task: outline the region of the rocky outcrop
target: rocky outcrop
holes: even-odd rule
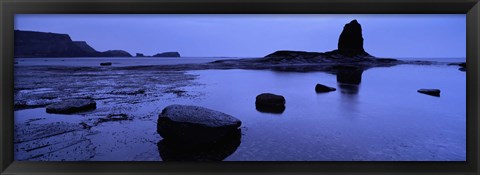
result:
[[[419,89],[417,92],[433,96],[440,97],[440,92],[442,92],[438,89]]]
[[[20,57],[24,58],[31,57],[85,57],[89,56],[89,54],[72,41],[69,35],[63,34],[48,33],[40,32],[28,31],[24,31],[14,30],[14,53],[15,57]]]
[[[316,84],[315,89],[316,92],[319,93],[323,93],[327,92],[336,91],[336,88],[331,87],[324,85],[320,84]]]
[[[48,105],[46,108],[46,112],[48,113],[63,114],[69,114],[86,111],[96,109],[96,103],[94,100],[90,99],[69,99],[71,100],[67,100],[60,102]]]
[[[233,133],[236,132],[241,125],[241,121],[233,116],[217,111],[197,106],[179,105],[171,105],[164,108],[158,118],[157,125],[157,131],[166,141],[175,143],[175,145],[183,147],[208,147],[224,139]]]
[[[180,56],[179,52],[162,52],[164,53],[159,53],[152,56],[154,57],[180,57]]]
[[[30,58],[53,57],[131,57],[130,53],[120,50],[114,50],[103,52],[96,51],[95,49],[90,46],[84,41],[72,41],[69,35],[65,34],[51,33],[31,31],[26,31],[14,30],[14,56],[17,58]]]
[[[97,55],[100,57],[131,57],[133,56],[129,53],[125,51],[121,50],[108,50],[110,51],[101,52]]]
[[[77,44],[77,48],[78,47],[82,50],[89,55],[94,55],[98,53],[98,51],[97,51],[93,48],[86,43],[88,42],[82,41],[73,41],[76,46]]]
[[[285,105],[286,101],[284,97],[283,96],[270,93],[262,93],[256,97],[255,106],[256,104],[256,109],[261,112],[274,113],[283,113],[285,109]]]
[[[338,48],[337,50],[340,54],[348,56],[365,55],[370,55],[364,50],[363,46],[363,42],[364,40],[362,34],[362,30],[361,26],[358,22],[357,20],[352,20],[351,22],[345,25],[341,34],[339,38],[338,44]]]

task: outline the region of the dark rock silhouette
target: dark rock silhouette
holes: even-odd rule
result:
[[[69,99],[71,100],[67,100],[60,102],[48,105],[46,108],[46,112],[48,113],[65,114],[69,114],[86,111],[96,109],[96,103],[94,100],[90,99]]]
[[[131,57],[133,56],[129,53],[125,51],[121,50],[107,50],[109,51],[102,52],[97,55],[97,56],[102,57]]]
[[[225,137],[219,140],[215,143],[206,147],[199,146],[197,147],[187,147],[183,144],[178,144],[167,139],[163,139],[157,144],[160,156],[163,161],[221,161],[229,156],[234,153],[239,146],[241,142],[241,130],[237,129]]]
[[[261,112],[274,113],[283,113],[283,112],[285,109],[285,105],[286,101],[284,97],[283,96],[269,93],[262,93],[256,97],[255,106],[256,104],[256,109]]]
[[[72,41],[69,35],[65,34],[52,33],[31,31],[26,31],[14,30],[14,57],[19,58],[29,58],[52,57],[131,57],[130,53],[120,50],[114,50],[103,52],[96,51],[95,49],[90,46],[84,41]]]
[[[89,55],[94,55],[98,53],[99,52],[95,50],[95,49],[88,45],[88,43],[84,41],[73,41],[75,45],[76,45],[82,50]]]
[[[370,54],[366,53],[363,47],[363,42],[364,40],[362,34],[362,30],[361,26],[358,22],[357,20],[352,20],[351,22],[345,25],[341,34],[339,38],[338,47],[338,53],[348,56],[364,55],[368,55]]]
[[[336,91],[336,88],[331,87],[324,85],[320,84],[316,84],[315,89],[316,92],[318,93],[322,93],[327,92]]]
[[[113,64],[110,62],[104,62],[99,64],[101,65],[99,66],[110,66]]]
[[[164,53],[159,53],[152,56],[154,57],[180,57],[180,54],[177,52],[162,52]]]
[[[14,53],[15,57],[85,57],[90,55],[83,50],[74,43],[68,35],[64,34],[47,33],[41,32],[28,31],[24,31],[14,30]]]
[[[136,57],[144,57],[144,54],[140,53],[136,53]]]
[[[159,114],[157,125],[157,132],[166,140],[170,142],[175,142],[176,144],[188,147],[199,147],[211,145],[226,137],[238,129],[241,125],[241,121],[234,117],[224,113],[217,111],[197,106],[177,105],[171,105],[164,108],[161,114]]]
[[[417,92],[433,96],[440,97],[440,92],[442,92],[438,89],[419,89]]]

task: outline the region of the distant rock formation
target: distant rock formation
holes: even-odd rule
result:
[[[93,48],[86,43],[88,42],[82,41],[73,41],[75,45],[85,52],[90,55],[96,54],[99,52],[97,51]]]
[[[359,59],[364,58],[371,58],[372,56],[365,51],[363,47],[363,42],[362,29],[360,25],[357,20],[352,20],[351,22],[345,25],[341,34],[339,37],[338,45],[338,49],[328,52],[323,53],[319,52],[292,51],[283,50],[275,52],[264,57],[274,61],[289,59],[307,59],[323,57],[322,58],[328,57],[335,58],[354,57]],[[396,61],[395,59],[390,61]],[[310,59],[306,61],[311,61]]]
[[[97,55],[100,57],[131,57],[133,56],[129,53],[125,51],[121,50],[107,50],[109,51],[102,52]]]
[[[364,40],[362,36],[362,30],[361,26],[358,22],[357,20],[352,20],[351,22],[345,25],[341,34],[339,38],[338,45],[338,50],[337,48],[338,53],[348,56],[363,55],[370,55],[364,50],[363,46],[363,42]]]
[[[136,53],[136,57],[144,57],[144,54],[140,53]]]
[[[162,52],[164,53],[159,53],[152,56],[154,57],[180,57],[180,56],[179,52]]]
[[[132,57],[128,52],[120,50],[113,50],[104,52],[100,52],[96,50],[90,46],[84,41],[72,41],[69,35],[65,34],[52,33],[31,31],[14,30],[14,57],[21,58],[28,58],[51,57]]]
[[[89,54],[72,41],[69,35],[63,34],[48,33],[40,32],[28,31],[24,31],[14,30],[14,53],[15,57],[84,57],[89,56]]]

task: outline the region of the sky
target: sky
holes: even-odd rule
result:
[[[277,14],[265,15],[253,14],[249,15],[231,14],[222,14],[218,15],[210,14],[196,15],[180,14],[153,14],[149,15],[121,14],[16,14],[15,19],[15,30],[22,30],[69,34],[73,41],[85,41],[98,51],[115,50],[124,50],[132,54],[141,53],[148,55],[170,51],[178,51],[184,57],[261,57],[278,50],[294,50],[318,52],[324,52],[333,50],[337,48],[338,39],[344,25],[356,18],[362,26],[365,50],[372,55],[379,57],[404,58],[466,58],[466,18],[464,14],[418,15],[401,14],[397,15],[371,14],[354,15],[312,14]]]

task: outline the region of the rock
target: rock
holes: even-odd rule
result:
[[[440,97],[440,92],[442,92],[438,89],[419,89],[417,92],[429,95],[434,96]]]
[[[285,109],[285,105],[286,101],[284,97],[283,96],[269,93],[262,93],[256,97],[255,106],[256,104],[256,109],[261,112],[276,113],[283,113],[283,112]]]
[[[48,105],[46,108],[46,112],[49,113],[64,114],[68,114],[92,110],[96,109],[96,103],[94,100],[90,99],[69,99],[71,100],[67,100],[60,102]]]
[[[202,147],[209,146],[218,142],[234,132],[241,126],[241,121],[234,117],[221,112],[197,106],[177,105],[171,105],[164,108],[158,119],[157,126],[157,131],[164,139],[186,147]]]
[[[186,147],[183,145],[179,145],[166,139],[162,140],[157,144],[160,156],[163,161],[221,161],[228,157],[236,151],[241,142],[241,130],[237,129],[226,137],[220,140],[216,143],[208,147]]]
[[[358,22],[357,20],[352,20],[351,22],[345,25],[341,34],[339,38],[338,47],[338,51],[339,53],[347,56],[364,55],[368,55],[370,54],[366,53],[363,47],[363,42],[364,40],[362,36],[362,30],[361,26]]]
[[[76,45],[82,50],[90,55],[92,55],[97,53],[99,52],[95,50],[95,49],[88,45],[88,43],[84,41],[73,41],[75,45]]]
[[[14,30],[14,56],[23,58],[32,57],[85,57],[90,55],[86,52],[71,40],[70,36],[66,34],[48,33],[44,32],[26,31]]]
[[[336,91],[336,88],[330,87],[320,84],[316,84],[315,89],[316,92],[319,93],[327,92]]]
[[[180,57],[180,56],[179,52],[162,52],[164,53],[159,53],[154,55],[153,57]]]
[[[136,57],[144,57],[144,54],[140,53],[136,53]]]
[[[49,33],[45,32],[14,30],[14,57],[19,58],[29,58],[62,57],[132,57],[128,52],[121,50],[111,50],[103,52],[99,52],[90,46],[84,41],[73,41],[68,34]]]
[[[110,66],[113,64],[110,62],[104,62],[99,64],[102,66]]]
[[[125,51],[121,50],[107,50],[109,51],[101,52],[96,56],[101,57],[131,57],[133,56],[129,53]]]

